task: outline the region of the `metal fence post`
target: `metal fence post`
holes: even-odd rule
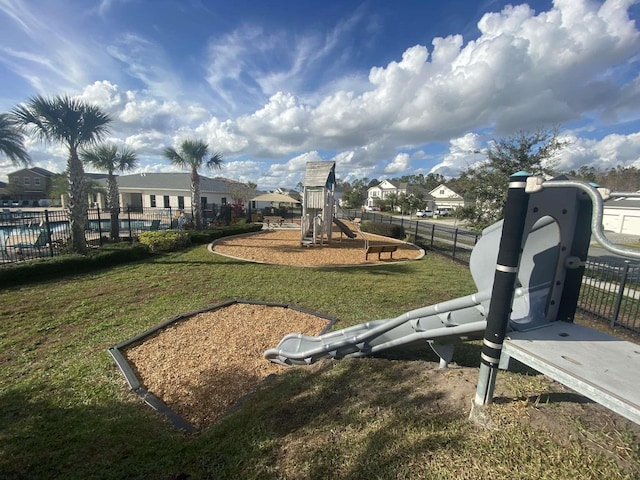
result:
[[[435,228],[435,224],[432,224],[431,234],[430,245],[431,250],[433,250],[434,242]]]
[[[102,234],[101,219],[100,210],[99,206],[96,208],[98,225],[99,239],[99,243],[101,247],[103,244],[103,239],[102,241],[103,236]]]
[[[127,216],[129,235],[129,241],[132,242],[133,240],[131,224],[131,219],[130,212],[131,214],[131,209],[129,205],[127,205]]]
[[[620,282],[620,285],[615,304],[613,316],[611,320],[611,327],[615,326],[620,312],[621,304],[624,296],[624,292],[626,285],[628,276],[629,266],[629,261],[625,260],[624,268]]]
[[[49,247],[49,252],[51,257],[55,256],[54,255],[54,251],[52,241],[51,231],[49,219],[48,210],[44,210],[45,222],[45,226],[47,234],[47,243]]]
[[[453,246],[452,257],[454,260],[456,257],[456,251],[458,235],[458,228],[456,228],[454,232]]]

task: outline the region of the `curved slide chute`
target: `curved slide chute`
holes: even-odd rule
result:
[[[482,236],[472,253],[470,264],[471,272],[478,289],[477,293],[409,311],[395,318],[375,320],[317,336],[310,336],[297,333],[286,335],[275,348],[267,350],[264,355],[270,361],[284,365],[302,365],[312,363],[322,358],[339,358],[371,355],[392,348],[429,344],[441,360],[441,366],[446,366],[451,360],[453,353],[453,345],[460,342],[482,338],[486,327],[486,315],[488,311],[500,238],[502,221],[484,230]],[[511,322],[514,329],[525,329],[529,326],[535,326],[544,320],[544,311],[550,287],[553,281],[558,254],[558,233],[554,220],[549,218],[537,223],[532,229],[523,251],[520,271],[513,306]]]

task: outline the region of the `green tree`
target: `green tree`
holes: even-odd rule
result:
[[[126,147],[118,149],[116,145],[101,144],[91,149],[82,149],[80,152],[80,157],[83,162],[100,171],[107,171],[107,182],[106,208],[110,213],[110,238],[115,241],[119,240],[119,214],[120,210],[119,193],[118,185],[116,177],[116,172],[125,172],[130,171],[137,167],[138,163],[138,159],[136,153],[132,150]]]
[[[369,180],[366,178],[362,179],[358,179],[349,184],[345,185],[342,198],[349,208],[361,208],[364,204],[366,200]]]
[[[464,191],[465,197],[473,201],[472,205],[466,207],[459,212],[461,218],[465,219],[474,230],[479,231],[502,218],[504,205],[508,188],[508,180],[511,175],[519,171],[526,171],[534,175],[550,176],[553,172],[553,156],[568,143],[559,139],[557,129],[552,130],[541,130],[531,133],[521,131],[510,137],[493,142],[486,151],[487,161],[478,167],[471,167],[464,171],[459,185],[464,185]]]
[[[18,124],[28,129],[38,140],[63,144],[68,149],[67,174],[69,185],[69,212],[71,232],[71,247],[74,252],[85,253],[87,249],[85,231],[88,207],[88,201],[86,193],[84,168],[78,154],[79,147],[97,144],[108,132],[108,128],[111,118],[98,107],[67,96],[58,96],[50,98],[41,96],[34,96],[26,104],[22,104],[13,109],[12,116]]]
[[[399,196],[396,192],[392,192],[388,194],[387,194],[384,199],[385,210],[387,210],[393,213],[395,209],[399,204]]]
[[[11,116],[12,115],[6,114],[0,114],[0,153],[9,158],[14,165],[21,164],[27,166],[30,162],[30,157],[25,149],[21,131],[19,126]]]
[[[217,169],[221,168],[223,161],[222,153],[214,152],[209,156],[209,145],[200,140],[185,139],[177,150],[171,146],[164,149],[164,155],[174,165],[184,168],[190,168],[191,186],[191,203],[193,212],[195,229],[202,230],[202,206],[200,200],[200,177],[198,172],[203,166],[209,169]]]

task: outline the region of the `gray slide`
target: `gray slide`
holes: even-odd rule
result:
[[[335,217],[333,217],[333,221],[346,236],[352,239],[356,237],[356,234],[343,222],[339,219]]]
[[[375,320],[317,336],[290,334],[284,337],[276,348],[267,350],[264,355],[270,361],[284,365],[302,365],[312,363],[322,358],[358,357],[375,354],[391,348],[429,345],[441,359],[440,366],[445,366],[452,360],[454,343],[482,338],[486,325],[485,315],[488,311],[503,222],[498,222],[484,231],[471,256],[470,265],[471,273],[478,290],[475,294],[412,310],[395,318]],[[522,254],[510,325],[514,330],[527,330],[547,321],[545,317],[545,307],[559,260],[558,227],[552,219],[538,221],[529,233]]]

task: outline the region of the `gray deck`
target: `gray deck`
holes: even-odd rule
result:
[[[511,357],[529,366],[634,422],[640,424],[640,345],[624,341],[583,326],[565,322],[558,321],[539,329],[521,332],[511,332],[504,341],[502,361]]]

